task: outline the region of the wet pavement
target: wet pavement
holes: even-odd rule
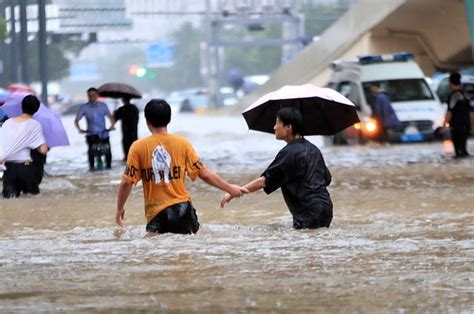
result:
[[[116,189],[123,169],[119,130],[111,135],[114,160],[112,170],[88,173],[85,139],[73,129],[73,117],[67,116],[62,119],[68,130],[72,147],[52,149],[48,156],[47,173],[39,196],[0,201],[0,313],[37,312],[129,312],[133,311],[170,312],[440,312],[469,313],[474,309],[474,158],[453,160],[451,144],[442,142],[383,146],[372,144],[364,146],[338,147],[325,146],[322,137],[309,138],[320,147],[333,177],[329,190],[334,203],[334,220],[329,229],[297,231],[291,228],[291,217],[279,191],[268,196],[260,191],[234,201],[223,209],[219,208],[221,192],[198,181],[187,183],[201,223],[201,230],[194,236],[167,235],[146,238],[141,188],[135,188],[126,206],[126,229],[114,226]],[[272,135],[248,131],[241,117],[179,115],[171,122],[170,131],[188,137],[207,166],[234,183],[243,184],[260,175],[284,143],[275,140]],[[148,134],[141,114],[140,137]],[[474,142],[472,137],[468,145],[473,154]]]

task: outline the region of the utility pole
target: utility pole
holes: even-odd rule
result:
[[[263,0],[258,1],[234,1],[234,7],[228,7],[226,2],[222,2],[222,6],[218,8],[217,14],[213,14],[209,10],[209,4],[207,4],[207,19],[210,30],[208,39],[209,53],[209,81],[210,105],[216,107],[221,107],[223,104],[220,92],[221,68],[221,60],[220,51],[226,46],[248,47],[253,46],[286,46],[286,56],[290,59],[298,52],[304,48],[301,41],[304,30],[302,27],[302,19],[298,16],[293,14],[292,11],[295,7],[295,0],[291,1],[292,5],[287,3],[275,4],[269,4]],[[254,31],[263,30],[263,24],[277,24],[282,25],[282,33],[281,38],[267,39],[257,38],[249,39],[227,40],[220,38],[226,26],[246,27],[250,31]]]
[[[39,56],[40,78],[42,89],[41,95],[41,99],[44,105],[48,106],[48,87],[47,89],[48,81],[48,68],[46,34],[46,7],[45,0],[38,0],[38,8],[39,28],[39,32],[38,36],[39,40]]]
[[[10,16],[10,34],[11,42],[10,40],[11,68],[12,68],[11,73],[11,81],[18,82],[18,75],[19,69],[17,53],[18,51],[18,47],[16,33],[16,21],[15,10],[16,0],[9,0]]]
[[[29,84],[30,83],[29,79],[28,70],[28,56],[27,45],[28,41],[27,20],[27,9],[26,11],[27,4],[27,0],[20,0],[20,41],[20,72],[19,81]]]
[[[5,61],[5,47],[6,49],[5,41],[5,37],[4,39],[5,34],[1,33],[3,34],[0,34],[0,86],[5,86],[6,84],[5,65],[4,67]],[[0,0],[0,19],[5,20],[5,12],[6,6],[4,1]]]
[[[472,61],[474,61],[474,0],[465,0],[465,9],[467,17],[468,27],[470,32],[471,44],[471,49]]]

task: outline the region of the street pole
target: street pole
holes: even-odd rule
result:
[[[6,86],[5,63],[5,47],[6,49],[4,34],[2,34],[4,33],[0,34],[0,87],[2,86]],[[5,12],[6,6],[4,1],[0,0],[0,19],[5,20]]]
[[[17,53],[18,51],[17,45],[16,30],[16,22],[15,9],[16,1],[14,0],[10,0],[9,2],[10,14],[10,36],[11,40],[10,43],[11,65],[12,70],[11,71],[11,81],[14,82],[18,82],[18,70],[19,70]]]
[[[206,0],[206,13],[207,33],[207,46],[208,80],[208,108],[214,108],[216,104],[216,97],[215,99],[216,91],[216,82],[214,62],[213,56],[215,47],[214,44],[214,37],[213,24],[210,0]]]
[[[41,99],[44,105],[48,106],[48,87],[47,89],[48,81],[48,65],[47,54],[46,31],[46,7],[45,0],[38,0],[38,8],[39,28],[39,32],[38,36],[39,40],[39,54],[40,78],[42,89],[41,95]]]
[[[20,28],[21,26],[20,33],[20,70],[21,68],[20,74],[19,81],[29,84],[28,67],[28,57],[27,44],[28,40],[27,23],[27,11],[26,9],[27,5],[26,0],[20,0]]]
[[[471,44],[471,49],[472,61],[474,61],[474,0],[465,0],[465,9],[467,17],[468,27],[470,32]]]

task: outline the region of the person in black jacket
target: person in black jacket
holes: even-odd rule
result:
[[[456,72],[450,75],[449,80],[449,84],[452,91],[447,100],[448,107],[445,119],[446,126],[449,126],[450,130],[456,158],[461,158],[469,156],[467,149],[467,140],[469,136],[471,128],[470,115],[471,109],[469,100],[464,93],[461,86],[461,75]]]
[[[113,115],[114,121],[114,125],[118,120],[122,120],[121,126],[122,130],[122,144],[123,148],[124,156],[123,160],[126,161],[130,147],[135,140],[137,140],[138,136],[137,128],[138,128],[139,113],[138,109],[134,104],[130,103],[130,98],[122,98],[123,106],[114,111]]]
[[[319,149],[303,137],[303,120],[300,112],[297,108],[285,107],[278,112],[274,128],[276,139],[283,140],[288,143],[277,155],[274,160],[263,173],[260,177],[243,186],[249,193],[262,189],[269,194],[281,187],[284,199],[293,217],[293,228],[298,229],[310,229],[322,227],[329,227],[333,216],[333,205],[329,193],[326,188],[331,183],[331,175],[326,165],[323,157]],[[221,207],[234,198],[226,193],[221,200]]]

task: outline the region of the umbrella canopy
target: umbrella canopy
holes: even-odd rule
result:
[[[277,112],[284,107],[295,107],[299,109],[303,117],[303,122],[305,130],[304,135],[333,135],[354,124],[360,121],[354,104],[348,99],[333,89],[319,87],[309,84],[292,86],[288,85],[267,94],[263,96],[242,112],[247,124],[250,129],[274,134],[274,128]]]
[[[103,97],[118,98],[141,98],[142,96],[138,90],[128,84],[112,82],[104,84],[98,88],[99,95]]]
[[[36,91],[29,86],[21,83],[14,83],[16,84],[12,84],[6,87],[6,90],[12,92],[16,92],[27,93],[31,94],[36,95]]]
[[[46,142],[47,146],[50,148],[58,146],[68,146],[69,142],[68,137],[61,120],[58,114],[52,111],[41,103],[39,110],[34,114],[33,119],[37,120],[41,124]],[[22,114],[21,105],[21,100],[28,94],[20,94],[16,93],[9,96],[6,102],[0,108],[11,118],[16,117]]]
[[[9,94],[10,96],[10,92],[8,92],[0,91],[0,103],[3,103],[3,99],[4,100],[6,99]]]

